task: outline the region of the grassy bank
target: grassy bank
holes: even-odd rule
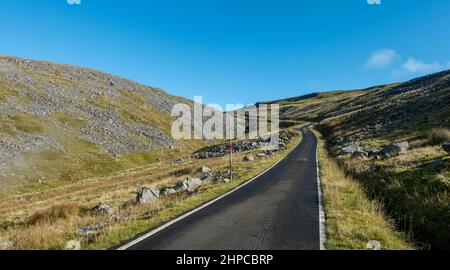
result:
[[[332,250],[342,250],[365,249],[368,242],[372,240],[380,241],[382,249],[391,250],[409,250],[414,248],[407,240],[405,234],[396,231],[392,223],[383,213],[382,205],[375,201],[369,199],[365,193],[363,186],[344,173],[333,159],[328,155],[324,141],[319,133],[315,132],[319,139],[319,151],[320,175],[323,188],[324,204],[324,208],[326,215],[327,237],[326,248]]]
[[[417,246],[423,249],[448,249],[450,236],[449,226],[450,222],[450,173],[448,169],[450,165],[450,158],[446,157],[440,146],[426,146],[413,149],[402,155],[386,160],[356,160],[345,157],[341,160],[341,167],[361,183],[364,187],[368,196],[383,203],[386,213],[394,219],[398,228],[406,233],[417,242]]]
[[[301,140],[300,134],[283,150],[265,158],[257,158],[253,163],[243,162],[243,158],[247,153],[240,153],[235,155],[235,177],[233,182],[228,184],[210,184],[203,186],[194,194],[177,194],[161,198],[157,203],[151,205],[137,206],[132,203],[138,188],[144,186],[160,188],[171,185],[183,178],[194,174],[201,166],[207,166],[214,172],[223,173],[227,170],[228,162],[227,157],[216,158],[204,160],[192,160],[176,165],[166,162],[158,163],[135,169],[122,172],[109,177],[85,179],[75,183],[8,198],[0,201],[0,240],[10,240],[16,243],[15,248],[20,249],[63,249],[68,240],[77,240],[81,241],[83,249],[105,249],[119,244],[135,235],[159,226],[190,210],[199,206],[233,189],[257,175],[287,155]],[[112,216],[106,216],[94,213],[90,209],[101,202],[105,202],[116,210]],[[102,229],[88,237],[82,237],[77,229],[87,225],[102,224]],[[258,150],[251,153],[256,154]]]

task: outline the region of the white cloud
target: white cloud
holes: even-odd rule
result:
[[[367,0],[367,3],[370,5],[379,5],[383,2],[380,0]]]
[[[407,60],[403,65],[404,70],[410,73],[423,74],[427,74],[436,72],[441,70],[445,68],[440,64],[440,63],[436,61],[432,63],[426,63],[411,57],[407,59]]]
[[[366,64],[366,67],[371,68],[379,68],[386,67],[399,58],[398,54],[395,50],[391,49],[384,49],[375,52],[371,55]]]
[[[67,0],[67,3],[70,5],[81,5],[81,0]]]

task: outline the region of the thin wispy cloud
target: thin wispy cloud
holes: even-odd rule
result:
[[[381,68],[386,67],[393,63],[395,61],[400,58],[398,53],[395,50],[391,49],[383,49],[375,52],[370,56],[366,64],[367,69],[368,68]]]
[[[412,57],[411,57],[407,59],[407,60],[403,65],[403,69],[407,72],[417,74],[427,74],[439,71],[443,69],[444,69],[444,65],[442,65],[437,61],[436,61],[432,63],[427,63],[416,59]]]
[[[81,5],[81,0],[67,0],[67,3],[70,5]]]
[[[419,76],[433,73],[448,69],[450,69],[450,62],[439,62],[441,61],[428,62],[420,60],[414,57],[410,57],[405,60],[400,61],[402,57],[395,50],[391,49],[384,49],[373,52],[372,54],[368,59],[366,63],[365,67],[369,69],[378,69],[385,68],[389,66],[393,66],[392,77],[397,79],[403,77],[415,75]]]
[[[367,3],[370,5],[379,5],[383,2],[380,0],[367,0]]]

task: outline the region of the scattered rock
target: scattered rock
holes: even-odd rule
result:
[[[225,178],[224,177],[223,182],[228,184],[229,182],[230,184],[231,180],[227,178]]]
[[[140,205],[145,204],[153,203],[154,202],[159,198],[159,190],[143,187],[138,192],[136,199],[136,203]]]
[[[208,167],[204,166],[198,170],[198,177],[203,181],[207,181],[205,182],[212,180],[212,179],[214,176],[214,174],[210,172],[210,169]]]
[[[112,208],[108,205],[104,203],[102,203],[91,209],[95,212],[102,214],[108,215],[112,215],[114,212],[113,208]]]
[[[9,241],[0,241],[0,250],[9,250],[13,249],[15,244],[13,243],[15,242]]]
[[[79,231],[84,238],[89,238],[87,237],[93,236],[99,234],[101,230],[106,224],[104,223],[101,223],[93,225],[89,226],[86,226],[79,229]]]
[[[169,195],[174,194],[177,192],[174,188],[165,188],[160,191],[161,196],[165,196]]]
[[[188,188],[187,189],[188,192],[192,192],[198,189],[203,183],[200,179],[196,178],[188,178],[185,182]]]
[[[264,158],[268,156],[264,153],[258,153],[256,156],[259,158]]]
[[[367,159],[368,155],[368,153],[363,151],[356,151],[352,154],[351,158],[354,159],[364,160]]]
[[[185,181],[181,181],[177,183],[176,184],[173,188],[176,192],[182,192],[188,190],[188,187]]]
[[[401,143],[396,143],[389,145],[384,148],[383,148],[381,152],[384,158],[388,158],[400,155],[406,153],[409,148],[409,143],[407,142],[403,142]]]
[[[139,121],[130,121],[111,105],[97,106],[101,97],[122,104],[126,104],[136,107],[141,114],[135,116],[141,118],[145,113],[142,109],[144,105],[136,100],[129,97],[127,93],[135,93],[147,101],[145,106],[149,106],[162,115],[170,114],[172,107],[180,101],[154,88],[138,84],[123,78],[83,68],[58,64],[9,57],[0,59],[0,81],[11,86],[11,91],[17,92],[17,97],[27,97],[27,102],[23,102],[20,98],[6,96],[7,102],[0,102],[0,117],[2,122],[9,115],[20,113],[33,116],[39,126],[49,124],[55,128],[56,133],[90,142],[114,157],[118,157],[130,153],[138,153],[167,148],[175,142],[172,137],[164,133],[164,131],[151,125],[146,125]],[[53,133],[18,131],[14,136],[2,133],[2,139],[0,143],[0,171],[16,164],[25,165],[31,167],[32,163],[24,160],[24,154],[34,154],[49,151],[55,151],[59,152],[72,151],[72,147],[64,144],[64,140]],[[35,76],[30,74],[54,74],[50,81],[41,76]],[[136,134],[143,139],[130,139],[130,134]],[[72,123],[80,124],[81,128],[73,129]],[[39,93],[26,90],[31,88],[40,89]],[[50,116],[56,113],[62,117],[57,119]],[[21,71],[24,67],[29,74],[25,76]],[[50,168],[52,173],[57,173],[57,168]],[[75,89],[70,85],[79,85]]]
[[[372,240],[368,242],[366,246],[366,249],[371,250],[381,250],[382,248],[382,247],[380,242],[375,240]]]
[[[253,156],[249,155],[248,155],[244,157],[243,161],[248,162],[254,162],[255,160]]]
[[[381,152],[384,158],[388,158],[392,157],[397,156],[400,154],[401,150],[400,148],[394,145],[390,145],[383,148]]]
[[[192,156],[192,158],[199,159],[205,159],[225,156],[229,154],[229,144],[218,144],[220,145],[209,146],[202,149],[196,152]],[[233,153],[240,153],[249,151],[259,149],[265,146],[268,146],[271,141],[271,136],[266,136],[250,142],[248,141],[241,141],[234,143],[232,147]],[[294,133],[290,132],[282,131],[279,133],[280,137],[279,146],[283,147],[293,139]],[[281,150],[277,148],[276,151]]]
[[[380,154],[380,150],[375,148],[371,148],[367,150],[366,151],[368,155],[368,157],[374,157],[379,155]]]
[[[204,183],[209,183],[214,181],[215,179],[214,175],[209,175],[211,176],[203,177],[202,177],[201,181]]]
[[[204,166],[200,168],[199,171],[200,173],[205,174],[210,172],[210,169],[208,167]]]
[[[350,145],[346,147],[345,147],[342,148],[341,151],[343,154],[352,154],[357,151],[359,151],[359,147],[355,145]]]
[[[67,250],[81,250],[81,244],[80,242],[75,240],[70,240],[72,241],[68,241],[65,248]]]
[[[401,151],[400,153],[402,154],[406,153],[409,149],[410,146],[408,142],[403,142],[399,143],[396,143],[392,145],[399,147]]]
[[[444,152],[445,150],[450,156],[450,142],[446,142],[448,143],[443,144],[442,149],[443,147]]]

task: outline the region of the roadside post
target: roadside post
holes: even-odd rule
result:
[[[228,124],[229,132],[229,167],[230,177],[230,181],[233,181],[233,177],[232,162],[232,155],[233,151],[232,144],[232,133],[231,122],[231,118],[229,118],[229,126]]]

